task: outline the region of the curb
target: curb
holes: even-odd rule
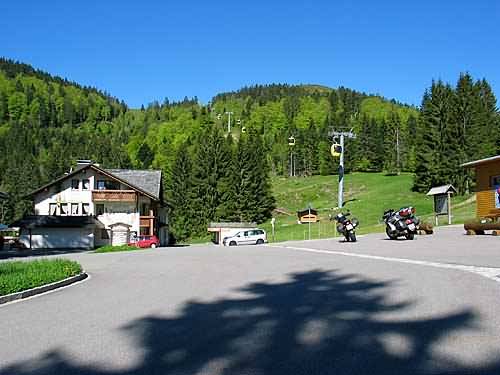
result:
[[[85,279],[88,277],[88,274],[84,272],[80,273],[80,274],[55,282],[41,286],[26,290],[2,296],[0,296],[0,305],[6,303],[33,296],[66,286]]]

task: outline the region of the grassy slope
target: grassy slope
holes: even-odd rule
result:
[[[360,221],[359,233],[383,231],[384,227],[380,222],[383,211],[390,208],[398,209],[403,206],[410,205],[416,207],[418,216],[426,221],[433,222],[433,199],[422,194],[411,191],[413,175],[406,173],[396,176],[389,176],[379,173],[354,173],[345,176],[344,191],[345,210],[349,209]],[[300,177],[294,178],[277,178],[273,180],[273,188],[278,208],[292,215],[278,214],[276,218],[276,241],[296,239],[303,239],[308,236],[308,225],[297,225],[296,210],[305,209],[310,201],[313,208],[317,209],[321,220],[320,224],[311,224],[311,234],[313,238],[324,237],[330,237],[335,234],[333,222],[329,222],[328,214],[336,212],[338,180],[338,176],[315,176],[307,178]],[[474,217],[475,202],[461,203],[471,197],[461,196],[453,198],[453,205],[460,205],[454,212],[453,223],[461,223],[466,219]],[[271,240],[271,223],[266,223],[261,226],[269,232],[269,239]],[[440,221],[445,222],[445,216]]]

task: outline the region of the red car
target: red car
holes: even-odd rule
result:
[[[140,248],[155,248],[159,246],[160,242],[158,238],[154,235],[142,235],[138,236],[130,242],[127,244],[130,246],[136,246]]]

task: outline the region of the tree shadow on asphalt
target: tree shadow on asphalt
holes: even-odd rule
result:
[[[480,368],[469,368],[455,360],[441,356],[434,351],[443,337],[475,329],[475,316],[471,310],[419,320],[381,319],[381,314],[397,314],[412,306],[412,301],[392,303],[389,293],[393,282],[380,282],[363,278],[358,275],[344,275],[334,271],[315,271],[290,275],[289,281],[278,283],[254,283],[240,289],[241,297],[223,299],[213,302],[188,302],[177,317],[148,316],[132,322],[122,329],[145,355],[139,364],[127,370],[108,370],[93,366],[83,366],[76,363],[63,351],[52,351],[41,357],[3,369],[0,375],[13,374],[25,375],[42,374],[121,375],[163,374],[263,374],[281,375],[302,374],[333,374],[337,375],[358,374],[500,374],[500,363],[486,364]]]

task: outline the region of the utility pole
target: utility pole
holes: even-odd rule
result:
[[[230,134],[231,130],[231,115],[234,113],[232,112],[228,111],[224,113],[228,115],[228,134]]]
[[[294,147],[296,142],[294,137],[292,136],[288,138],[288,144],[290,147],[290,177],[294,177],[296,175],[295,170],[295,156],[293,151],[293,147]]]
[[[341,208],[343,207],[343,193],[344,171],[344,141],[345,137],[355,139],[356,135],[351,130],[347,132],[341,132],[333,131],[328,134],[334,137],[339,137],[340,143],[340,150],[341,150],[340,154],[339,167],[339,176],[338,199],[338,207]]]
[[[400,172],[400,154],[399,135],[399,127],[397,127],[396,130],[396,167],[397,173],[399,176]]]

